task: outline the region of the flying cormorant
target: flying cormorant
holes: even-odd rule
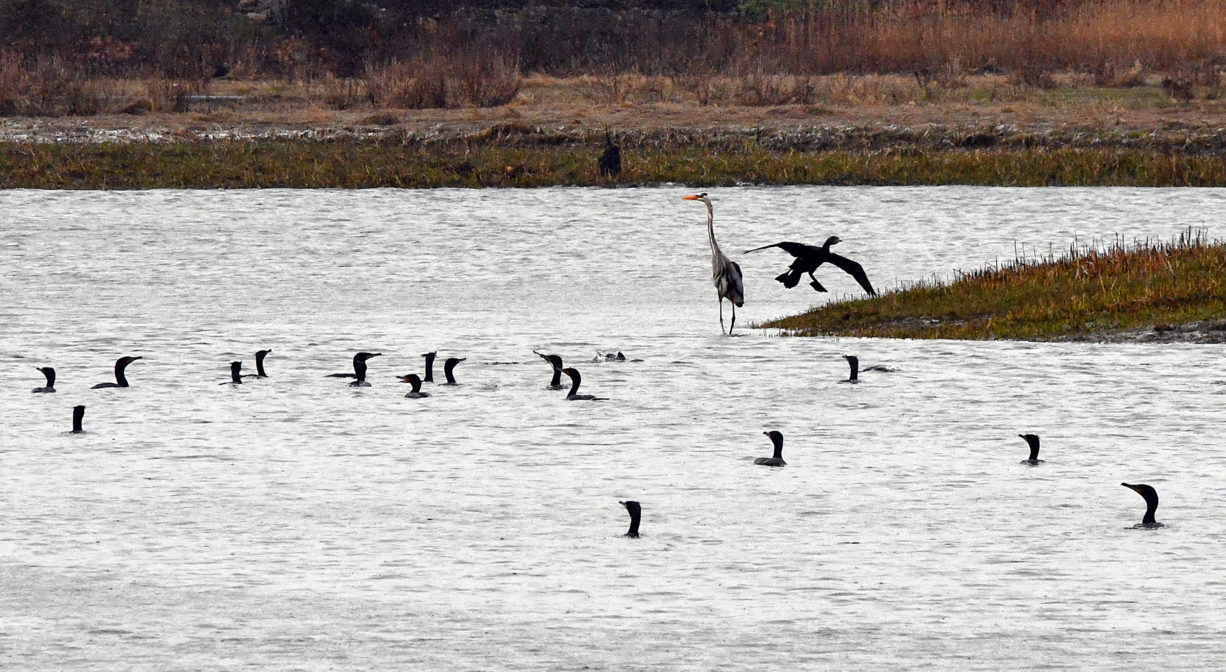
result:
[[[821,248],[797,242],[781,242],[747,250],[746,253],[774,247],[778,247],[795,257],[788,271],[774,278],[789,289],[797,285],[802,275],[807,273],[812,280],[810,284],[817,292],[827,291],[817,280],[813,274],[818,267],[827,262],[834,264],[852,276],[868,294],[873,296],[877,294],[860,264],[837,254],[830,252],[829,247],[842,241],[836,236],[830,236]]]

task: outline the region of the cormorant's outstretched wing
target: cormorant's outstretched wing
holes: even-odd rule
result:
[[[833,253],[828,253],[827,261],[837,266],[855,278],[862,288],[872,296],[876,296],[877,292],[873,288],[864,270],[860,264],[852,260]]]
[[[747,250],[743,253],[747,253],[773,247],[778,247],[795,257],[799,257],[806,254],[810,254],[821,249],[814,246],[801,243],[786,241]]]

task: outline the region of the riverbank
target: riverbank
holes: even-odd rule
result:
[[[946,339],[1125,342],[1226,342],[1226,247],[1189,232],[1175,242],[1128,247],[1118,244],[1105,249],[1070,249],[1062,258],[1020,259],[1012,264],[964,274],[951,283],[918,285],[870,299],[829,304],[803,314],[757,325],[784,330],[789,335]]]
[[[666,90],[670,79],[619,80],[528,78],[514,103],[496,107],[419,110],[364,108],[340,110],[325,108],[308,92],[283,91],[270,83],[219,82],[210,90],[217,95],[185,98],[182,112],[149,111],[84,117],[9,117],[0,119],[0,188],[95,189],[198,188],[532,187],[558,185],[640,185],[682,182],[699,188],[735,184],[832,184],[1070,186],[1226,186],[1226,106],[1217,97],[1178,102],[1157,82],[1124,89],[1102,89],[1071,83],[1052,89],[1018,87],[994,76],[971,78],[958,88],[926,90],[904,77],[871,76],[847,81],[822,104],[704,105]],[[602,176],[595,165],[608,132],[622,150],[623,170],[615,177]],[[647,92],[664,89],[665,102],[652,102]]]

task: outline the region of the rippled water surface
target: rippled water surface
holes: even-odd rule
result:
[[[778,249],[740,255],[741,250],[785,239],[819,243],[833,233],[882,289],[1097,240],[1169,239],[1190,225],[1222,238],[1222,190],[786,188],[723,189],[713,192],[718,242],[744,267],[747,298],[733,339],[720,336],[702,205],[680,200],[684,188],[462,191],[0,192],[0,668],[48,670],[409,669],[1220,669],[1226,662],[1226,490],[1222,427],[1226,374],[1220,346],[925,342],[780,338],[749,324],[859,292],[853,280],[826,266],[817,274],[831,295],[774,283],[790,259]],[[429,385],[430,399],[410,400],[395,376],[421,370],[423,351],[462,357],[456,387]],[[558,353],[605,402],[569,402],[546,386],[550,371],[532,349]],[[269,347],[269,379],[231,387],[227,363]],[[1145,504],[1120,481],[1152,483],[1161,494],[1160,531],[1134,531]],[[372,350],[368,389],[323,375],[347,370],[355,351]],[[122,354],[144,356],[128,369],[132,388],[92,390]],[[898,369],[847,385],[843,353]],[[771,428],[784,432],[786,469],[758,467]],[[642,538],[626,539],[625,498],[643,503]],[[1044,465],[1027,468],[1022,432],[1042,435]],[[57,394],[30,395],[47,364],[58,369]],[[86,404],[85,434],[67,433],[74,405]],[[614,351],[637,361],[593,364],[595,353]]]

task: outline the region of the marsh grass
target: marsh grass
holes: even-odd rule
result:
[[[1120,239],[1102,247],[1071,247],[1061,256],[1030,258],[1021,255],[1010,264],[964,273],[948,283],[924,282],[870,299],[828,304],[811,312],[758,325],[781,329],[792,335],[830,335],[908,338],[1051,340],[1072,337],[1083,337],[1226,318],[1226,247],[1190,230],[1171,243],[1144,241],[1129,245]]]
[[[1141,148],[1049,149],[1018,146],[985,150],[877,149],[824,151],[770,150],[751,140],[714,138],[705,141],[683,133],[665,141],[628,138],[623,144],[624,169],[616,179],[601,177],[596,167],[603,137],[584,144],[553,136],[532,125],[502,124],[457,141],[426,143],[415,137],[391,134],[379,140],[233,140],[102,143],[0,143],[0,188],[93,189],[303,187],[308,188],[545,186],[685,183],[695,187],[747,184],[1097,186],[1226,186],[1226,157],[1216,152],[1186,153]]]

